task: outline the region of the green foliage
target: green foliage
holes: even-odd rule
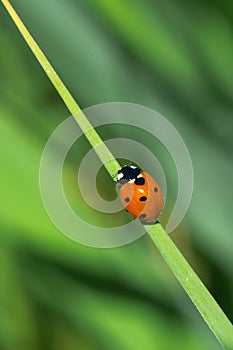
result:
[[[0,211],[1,229],[0,344],[2,349],[114,349],[220,349],[219,345],[186,297],[146,236],[129,246],[110,250],[97,250],[77,245],[62,236],[48,219],[41,202],[38,183],[38,168],[43,147],[51,132],[68,114],[5,12],[1,8],[0,55],[1,84],[0,123],[1,145],[1,207]],[[206,4],[175,4],[171,2],[82,1],[58,2],[54,0],[36,2],[23,0],[15,6],[67,85],[83,107],[97,103],[118,100],[140,103],[156,109],[166,115],[178,128],[186,141],[191,152],[195,174],[195,189],[191,207],[184,223],[173,235],[178,245],[201,276],[228,316],[232,316],[232,216],[231,156],[232,146],[232,86],[229,73],[232,69],[231,13],[226,2]],[[172,195],[166,210],[172,207],[175,171],[167,173]],[[66,171],[77,171],[71,161]]]

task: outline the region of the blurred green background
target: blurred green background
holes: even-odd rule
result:
[[[0,116],[1,196],[0,215],[1,225],[0,248],[0,350],[54,350],[69,349],[98,350],[179,349],[202,350],[206,349],[219,350],[220,346],[165,264],[149,238],[145,236],[130,245],[113,249],[97,249],[85,247],[73,242],[61,234],[50,221],[41,202],[38,180],[38,174],[41,155],[46,142],[52,131],[70,114],[23,40],[2,5],[0,5]],[[232,207],[233,85],[233,6],[231,1],[223,0],[187,2],[183,1],[121,0],[30,0],[13,1],[12,3],[82,108],[103,102],[122,101],[138,103],[152,108],[163,114],[175,125],[187,144],[194,166],[195,186],[190,208],[183,222],[172,235],[175,242],[210,290],[229,318],[233,319],[232,304],[233,288],[232,263]],[[73,203],[84,217],[90,217],[105,226],[107,218],[81,204],[80,193],[73,187],[78,163],[90,147],[83,139],[73,150],[67,160],[64,171],[64,181]],[[156,142],[135,131],[115,127],[99,131],[104,140],[110,137],[132,137],[156,151]],[[167,170],[168,189],[167,216],[174,203],[177,187],[176,170],[158,147],[158,156]],[[103,179],[98,185],[104,197],[114,192],[112,184],[103,170]],[[124,221],[125,213],[119,213],[119,222]]]

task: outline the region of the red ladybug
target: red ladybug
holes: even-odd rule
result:
[[[163,196],[161,191],[158,185],[152,177],[147,173],[142,171],[138,168],[134,166],[130,165],[126,165],[121,168],[118,172],[117,183],[120,187],[119,191],[121,200],[124,206],[129,213],[136,218],[138,218],[142,223],[147,224],[151,224],[155,222],[159,216],[163,208]]]

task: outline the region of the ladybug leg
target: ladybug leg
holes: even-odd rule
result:
[[[154,222],[153,221],[151,222],[145,222],[141,221],[143,225],[153,225],[160,224],[160,223],[158,220]]]

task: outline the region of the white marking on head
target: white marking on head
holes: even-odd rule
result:
[[[123,173],[119,173],[117,176],[117,180],[119,181],[122,177],[123,179]]]
[[[133,179],[128,182],[130,183],[134,183],[135,181],[135,179]]]
[[[134,166],[130,165],[131,168],[136,169],[136,166]]]
[[[137,177],[137,178],[142,177],[143,177],[142,174],[139,174]]]

